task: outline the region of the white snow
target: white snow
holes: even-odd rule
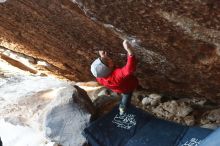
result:
[[[58,96],[59,90],[68,87],[70,87],[72,83],[62,80],[57,79],[50,77],[43,77],[35,75],[30,74],[20,70],[15,67],[11,66],[6,62],[5,62],[0,59],[0,136],[3,142],[3,146],[51,146],[55,143],[49,141],[45,138],[44,133],[42,127],[42,116],[45,112],[46,107],[50,103],[52,99]]]
[[[8,78],[7,77],[7,81],[3,81],[4,83],[5,84],[1,83],[2,84],[0,88],[0,97],[1,97],[5,100],[13,102],[15,102],[22,98],[23,97],[27,96],[31,96],[41,91],[45,91],[50,89],[54,89],[67,85],[67,82],[61,81],[58,80],[50,77],[30,76],[22,76],[18,75],[20,76],[16,76]]]
[[[0,133],[2,141],[4,146],[53,146],[54,143],[50,142],[49,142],[43,137],[43,133],[32,128],[25,126],[15,125],[5,122],[2,118],[0,121]]]
[[[32,74],[28,72],[23,71],[17,68],[12,66],[3,60],[0,59],[0,136],[3,142],[3,146],[53,146],[54,143],[45,138],[43,124],[43,117],[47,111],[48,107],[52,100],[57,97],[62,98],[69,96],[70,93],[66,91],[72,89],[72,85],[76,83],[58,79],[51,77],[44,77]],[[92,93],[101,87],[97,85],[94,83],[80,83],[79,86]]]

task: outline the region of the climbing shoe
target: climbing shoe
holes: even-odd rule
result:
[[[125,113],[125,109],[126,109],[125,105],[120,104],[119,107],[119,114],[122,115]]]

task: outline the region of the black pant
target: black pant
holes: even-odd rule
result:
[[[131,101],[132,93],[121,93],[121,97],[122,97],[120,104],[121,105],[126,107],[130,106]]]

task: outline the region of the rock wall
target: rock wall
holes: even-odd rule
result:
[[[0,45],[12,50],[43,60],[56,67],[56,71],[53,72],[72,80],[76,80],[85,81],[94,79],[91,75],[89,69],[89,65],[96,56],[97,50],[102,49],[108,51],[117,64],[121,65],[126,58],[125,52],[122,48],[122,39],[126,39],[133,43],[136,48],[136,55],[139,62],[137,71],[137,75],[142,86],[150,91],[156,91],[164,94],[182,97],[187,96],[205,97],[213,100],[219,103],[220,89],[219,91],[220,79],[219,67],[220,43],[220,2],[217,0],[194,0],[190,1],[186,0],[178,1],[159,0],[155,1],[149,0],[122,0],[118,1],[110,0],[75,0],[71,1],[67,0],[10,0],[0,4],[0,19],[2,20],[0,26]]]
[[[100,25],[94,22],[84,15],[83,11],[80,10],[77,5],[67,0],[42,0],[38,1],[32,0],[21,1],[17,0],[13,1],[10,0],[0,4],[0,18],[1,22],[0,27],[0,45],[4,47],[27,55],[45,61],[51,65],[48,69],[53,70],[54,74],[61,75],[69,79],[76,81],[84,81],[92,79],[89,69],[89,65],[97,54],[97,53],[93,51],[98,49],[96,48],[115,49],[118,47],[120,42],[117,36],[116,36],[109,30],[105,29]]]

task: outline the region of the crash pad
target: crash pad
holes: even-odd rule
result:
[[[213,130],[197,127],[191,127],[164,120],[155,117],[133,106],[129,107],[124,115],[119,115],[118,106],[115,106],[112,111],[95,121],[89,124],[89,126],[84,129],[83,134],[88,141],[90,145],[95,146],[198,146],[204,138],[206,138]]]

